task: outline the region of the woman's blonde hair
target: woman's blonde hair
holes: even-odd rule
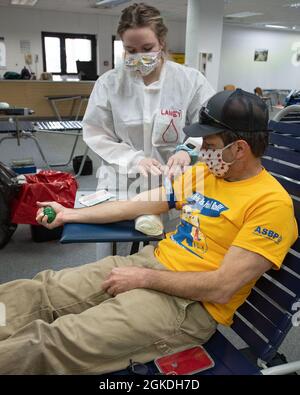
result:
[[[118,29],[118,33],[121,38],[125,31],[132,28],[149,27],[153,30],[162,46],[165,53],[167,53],[166,37],[167,35],[168,29],[165,24],[159,10],[157,8],[147,5],[143,3],[134,3],[133,5],[129,6],[123,10],[119,23]]]

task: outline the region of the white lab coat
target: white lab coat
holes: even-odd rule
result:
[[[98,171],[97,175],[99,179],[98,188],[107,188],[113,192],[119,189],[128,187],[127,178],[137,173],[137,166],[139,161],[146,157],[154,158],[164,164],[174,152],[176,146],[184,141],[183,127],[188,123],[197,122],[200,108],[215,92],[203,75],[195,69],[186,67],[170,61],[166,61],[162,68],[160,80],[149,85],[145,85],[141,76],[123,68],[108,71],[97,80],[91,95],[83,121],[83,138],[86,143],[102,160],[102,165]],[[116,173],[119,178],[119,184],[116,184]]]

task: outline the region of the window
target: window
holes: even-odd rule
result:
[[[113,36],[112,41],[113,46],[112,50],[113,56],[113,68],[115,68],[120,66],[123,64],[124,52],[123,44],[122,40],[116,38],[116,36]]]
[[[6,49],[5,44],[4,37],[0,37],[0,69],[2,68],[6,68]]]
[[[43,71],[59,75],[64,75],[77,74],[76,60],[92,62],[94,69],[94,74],[97,75],[96,46],[96,36],[94,35],[63,33],[56,33],[42,32],[43,60]]]

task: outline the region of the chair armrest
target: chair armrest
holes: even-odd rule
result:
[[[300,361],[295,361],[297,362],[292,362],[275,366],[273,367],[263,369],[262,368],[260,372],[264,375],[284,375],[298,371],[300,371]]]

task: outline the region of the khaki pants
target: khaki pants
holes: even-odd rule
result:
[[[147,246],[140,253],[127,257],[108,257],[98,262],[56,272],[49,270],[40,273],[31,280],[18,280],[0,285],[0,302],[6,306],[6,326],[0,326],[0,374],[71,374],[106,373],[125,368],[131,359],[142,363],[185,347],[206,342],[216,329],[216,323],[199,302],[189,300],[146,289],[135,289],[112,298],[101,290],[101,285],[113,268],[127,265],[142,266],[160,270],[166,270],[154,257],[152,246]]]

